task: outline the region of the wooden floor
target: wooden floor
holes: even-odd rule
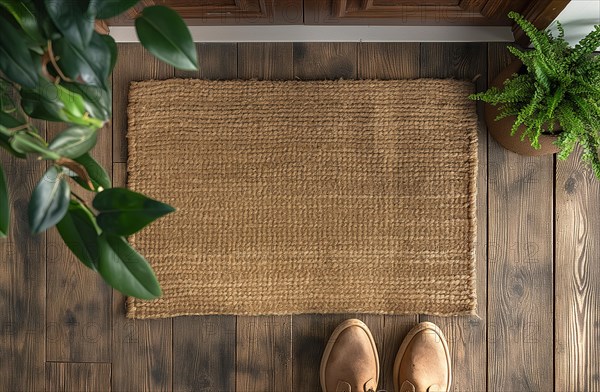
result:
[[[377,341],[382,362],[381,390],[392,391],[391,368],[396,350],[408,329],[420,320],[434,320],[448,336],[453,357],[454,391],[600,391],[600,183],[578,159],[579,153],[567,161],[556,161],[554,157],[527,158],[507,152],[490,139],[482,126],[479,147],[477,278],[480,317],[439,318],[422,315],[392,316],[362,315],[307,315],[276,317],[209,316],[143,321],[127,320],[124,316],[124,298],[77,262],[61,243],[55,229],[33,239],[27,232],[26,207],[30,192],[45,168],[37,161],[17,162],[3,155],[2,162],[9,175],[14,214],[10,239],[0,242],[0,391],[319,391],[318,367],[323,346],[336,324],[348,317],[360,317],[370,326]],[[114,120],[103,132],[94,154],[111,170],[115,185],[126,184],[126,98],[128,81],[179,76],[215,79],[320,79],[449,77],[474,80],[480,91],[508,60],[503,44],[423,43],[382,44],[370,43],[302,43],[244,44],[199,44],[200,72],[184,74],[156,61],[136,44],[122,44],[114,76]],[[41,123],[40,128],[49,135],[57,131],[56,125]],[[156,129],[157,139],[164,130]]]

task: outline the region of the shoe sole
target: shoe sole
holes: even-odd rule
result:
[[[329,339],[323,354],[320,366],[320,383],[323,392],[333,392],[326,390],[325,379],[325,369],[332,349],[340,334],[346,329],[353,326],[359,327],[365,331],[368,337],[374,352],[376,361],[376,373],[377,373],[375,381],[376,385],[378,385],[380,369],[379,356],[375,342],[371,332],[365,323],[357,319],[348,319],[336,327]]]
[[[448,345],[444,335],[438,326],[430,322],[421,322],[411,329],[402,343],[396,356],[393,369],[393,375],[394,387],[396,392],[400,391],[399,379],[398,379],[400,364],[403,357],[408,346],[414,337],[420,332],[429,329],[436,333],[439,337],[443,345],[448,366],[448,372],[447,387],[446,391],[449,391],[451,387],[452,377],[452,372],[450,355]]]

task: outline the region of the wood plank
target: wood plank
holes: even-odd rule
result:
[[[319,367],[323,351],[328,339],[337,325],[348,318],[357,318],[365,322],[371,330],[379,350],[383,345],[383,334],[384,317],[377,315],[353,314],[309,314],[292,316],[293,364],[292,391],[315,391],[320,390],[319,374]],[[294,77],[303,80],[316,80],[346,78],[353,79],[357,77],[358,71],[358,43],[294,43]]]
[[[379,79],[383,80],[392,79],[411,79],[419,77],[420,67],[420,43],[360,43],[358,47],[358,77],[362,79]]]
[[[380,362],[381,370],[379,388],[378,390],[387,391],[394,391],[393,368],[397,353],[402,342],[408,333],[418,322],[418,315],[387,315],[383,316],[383,334],[382,341],[378,348],[380,356]]]
[[[173,319],[173,391],[228,391],[235,390],[236,316],[186,316]],[[237,79],[237,45],[229,42],[224,44],[197,44],[200,68],[196,75],[184,74],[176,70],[176,76],[193,76],[208,79]]]
[[[600,323],[600,270],[598,266],[598,255],[600,251],[600,182],[593,174],[587,165],[581,161],[581,150],[578,148],[567,161],[557,161],[556,180],[556,260],[555,285],[555,391],[600,391],[600,343],[598,339],[598,327]]]
[[[199,61],[199,69],[196,71],[189,71],[175,70],[175,76],[179,78],[197,78],[217,80],[230,79],[237,77],[237,44],[233,43],[195,43]]]
[[[173,391],[195,392],[230,391],[235,390],[236,317],[234,316],[184,316],[173,319]]]
[[[112,375],[112,388],[116,391],[167,391],[171,390],[172,380],[172,319],[143,320],[133,320],[125,317],[125,297],[114,289],[112,308],[113,313],[112,364],[115,371]],[[114,163],[113,168],[113,187],[124,187],[126,183],[127,168],[125,163]]]
[[[236,349],[236,390],[248,392],[254,391],[258,392],[265,391],[292,391],[292,316],[264,316],[260,317],[238,316],[237,320]]]
[[[553,377],[553,250],[553,157],[525,157],[509,152],[490,139],[488,169],[489,185],[488,192],[489,208],[488,321],[488,389],[493,390],[552,390],[554,386]],[[489,78],[494,78],[499,67],[509,62],[503,45],[489,44]]]
[[[438,325],[447,337],[452,357],[453,379],[453,389],[457,391],[467,390],[474,391],[486,390],[487,379],[486,372],[486,326],[487,278],[487,130],[483,122],[483,106],[478,104],[478,113],[481,120],[478,133],[478,153],[477,204],[476,285],[478,301],[477,313],[480,318],[472,316],[464,316],[449,318],[422,315],[420,321],[430,321]],[[465,79],[470,81],[476,78],[475,91],[484,91],[487,85],[487,45],[480,43],[422,43],[421,48],[421,77]]]
[[[486,86],[485,76],[486,64],[485,59],[486,47],[486,43],[421,43],[421,54],[420,65],[421,63],[420,77],[427,78],[454,78],[472,81],[479,74],[479,78],[476,81],[476,88],[481,89]]]
[[[357,63],[358,43],[338,43],[294,43],[293,51],[294,61],[294,77],[303,80],[321,80],[325,79],[332,80],[343,78],[344,79],[353,79],[357,77]]]
[[[127,144],[126,140],[127,124],[127,108],[129,85],[130,81],[137,81],[149,79],[164,79],[173,77],[173,67],[158,60],[148,52],[139,43],[120,43],[118,46],[119,56],[113,74],[113,162],[127,162]]]
[[[107,392],[111,391],[110,379],[111,379],[111,363],[71,363],[49,362],[46,365],[46,392],[63,392],[67,391],[88,392],[96,392],[100,391]]]
[[[16,391],[36,391],[44,389],[46,327],[45,329],[46,305],[46,234],[31,235],[28,223],[27,208],[31,193],[45,172],[45,165],[36,159],[20,160],[2,150],[0,160],[8,182],[11,213],[11,217],[8,238],[0,239],[0,252],[3,256],[0,262],[0,387],[5,390]],[[41,135],[45,137],[45,122],[35,122]]]
[[[143,389],[161,391],[170,390],[172,385],[172,324],[170,319],[152,320],[130,320],[125,317],[125,297],[117,291],[113,291],[112,313],[113,323],[112,349],[114,369],[120,369],[112,375],[112,386],[114,390],[121,391]],[[163,79],[173,77],[174,68],[158,60],[151,55],[139,44],[118,44],[120,57],[113,73],[113,162],[119,162],[113,165],[113,186],[126,186],[126,169],[127,151],[126,142],[127,120],[127,99],[130,82],[148,79]]]
[[[361,43],[358,47],[358,77],[362,79],[410,79],[419,77],[420,65],[420,43]],[[383,335],[380,339],[382,343],[379,347],[381,371],[379,389],[393,391],[394,387],[393,380],[393,366],[398,349],[403,339],[411,328],[418,322],[418,315],[389,315],[383,316]]]
[[[47,361],[68,362],[111,362],[111,338],[112,290],[97,273],[85,267],[72,253],[64,243],[57,230],[54,228],[48,231],[47,260],[47,297],[54,299],[47,304],[47,342],[46,357]],[[110,175],[112,171],[112,127],[110,123],[98,131],[98,140],[92,154]],[[72,182],[71,191],[85,199],[91,204],[94,195]],[[65,124],[55,123],[48,123],[47,131],[49,140],[66,128]]]
[[[253,317],[237,316],[236,357],[236,390],[241,391],[288,391],[292,389],[292,316],[275,316]],[[293,79],[293,45],[289,43],[239,43],[238,48],[238,75],[240,79],[286,80]]]
[[[244,79],[274,80],[288,80],[293,79],[293,43],[238,43],[238,74],[239,78]]]

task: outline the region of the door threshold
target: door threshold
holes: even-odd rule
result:
[[[510,26],[344,26],[288,25],[265,25],[261,26],[189,26],[194,42],[204,43],[217,42],[513,42],[514,38]],[[110,26],[110,35],[118,42],[139,42],[133,26]]]

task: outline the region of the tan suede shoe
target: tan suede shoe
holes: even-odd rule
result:
[[[408,334],[402,343],[396,357],[393,372],[395,392],[446,392],[450,390],[451,382],[451,358],[446,340],[440,329],[435,324],[428,322],[422,322],[413,328]]]
[[[377,389],[380,367],[377,349],[372,335],[369,329],[362,321],[355,319],[349,319],[340,324],[334,331],[327,344],[322,358],[320,370],[320,381],[323,392],[375,392]]]

